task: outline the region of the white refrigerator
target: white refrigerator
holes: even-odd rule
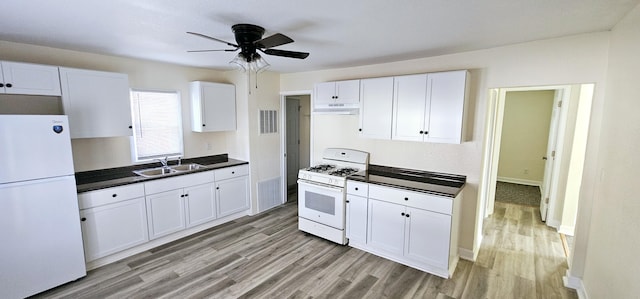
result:
[[[85,276],[86,272],[69,131],[67,116],[62,115],[0,115],[0,298],[23,298]]]

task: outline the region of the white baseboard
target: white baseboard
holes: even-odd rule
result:
[[[558,231],[560,233],[565,234],[563,235],[573,236],[575,231],[575,226],[560,225]]]
[[[559,229],[561,222],[558,220],[554,219],[550,219],[548,214],[547,217],[546,222],[547,226],[548,226],[552,227],[559,231]]]
[[[476,257],[473,251],[465,248],[460,248],[459,246],[458,251],[459,257],[466,260],[470,261],[475,262],[476,258]]]
[[[543,182],[539,181],[528,180],[516,178],[500,177],[497,177],[497,181],[508,183],[511,183],[525,185],[541,187],[542,183]]]
[[[587,299],[589,298],[587,294],[583,283],[581,279],[570,275],[568,269],[566,272],[566,276],[563,277],[563,282],[565,287],[570,288],[576,290],[579,299]]]

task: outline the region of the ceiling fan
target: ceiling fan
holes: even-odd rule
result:
[[[221,51],[234,52],[240,50],[240,53],[229,63],[236,63],[245,70],[249,69],[259,71],[264,69],[270,65],[259,55],[257,51],[270,55],[301,59],[307,58],[310,53],[284,50],[274,49],[272,48],[294,42],[291,38],[279,33],[263,38],[265,29],[259,26],[250,24],[237,24],[232,26],[232,30],[235,36],[236,44],[219,39],[199,33],[191,32],[186,33],[227,44],[226,45],[232,47],[231,49],[210,50],[193,50],[187,52],[200,52]]]

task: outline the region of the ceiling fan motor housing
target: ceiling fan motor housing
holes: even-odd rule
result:
[[[242,55],[246,58],[247,62],[252,62],[257,54],[256,50],[257,50],[255,42],[261,39],[265,31],[265,29],[259,26],[250,24],[237,24],[232,26],[232,30],[235,36],[236,42],[239,47],[240,47]]]

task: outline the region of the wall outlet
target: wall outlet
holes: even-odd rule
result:
[[[212,144],[210,142],[206,142],[205,147],[206,150],[212,150]]]

